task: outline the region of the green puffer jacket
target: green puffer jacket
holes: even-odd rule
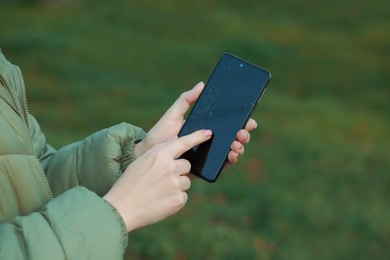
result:
[[[135,141],[143,138],[145,134],[142,129],[125,123],[100,131],[80,142],[66,146],[57,151],[47,144],[37,122],[27,111],[24,82],[19,68],[7,61],[0,49],[0,259],[8,260],[21,259],[122,259],[127,243],[127,235],[123,221],[114,208],[100,197],[105,194],[132,160],[132,146]]]

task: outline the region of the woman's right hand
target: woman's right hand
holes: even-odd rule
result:
[[[185,152],[195,146],[208,140],[212,134],[210,130],[200,130],[186,136],[155,146],[129,165],[123,174],[104,197],[104,199],[113,205],[121,215],[126,225],[127,231],[130,232],[141,227],[153,224],[179,211],[186,203],[188,198],[186,191],[191,187],[191,182],[188,176],[191,166],[187,160],[183,159],[177,159]]]

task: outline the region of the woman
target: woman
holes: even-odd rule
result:
[[[63,147],[57,151],[46,143],[45,137],[35,119],[28,112],[24,82],[19,68],[7,61],[0,49],[0,259],[121,259],[127,244],[127,234],[134,230],[157,222],[179,211],[186,203],[188,190],[191,184],[189,162],[178,157],[192,147],[209,139],[212,134],[210,130],[201,130],[178,139],[177,135],[182,125],[184,116],[191,104],[196,102],[205,84],[199,83],[191,90],[182,94],[150,131],[146,134],[141,128],[124,123],[100,131],[79,142]],[[249,132],[256,127],[256,122],[251,119],[245,128],[237,133],[237,141],[233,141],[228,158],[230,164],[236,163],[238,156],[244,152],[243,145],[251,139]]]

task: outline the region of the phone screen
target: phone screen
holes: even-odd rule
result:
[[[204,89],[199,98],[193,107],[184,125],[179,134],[180,137],[201,129],[208,129],[212,130],[213,134],[212,138],[206,142],[194,147],[181,156],[191,162],[191,173],[192,173],[210,182],[216,181],[226,161],[232,143],[236,138],[237,132],[244,127],[250,116],[254,110],[271,77],[270,73],[235,56],[225,53],[220,59],[206,84]]]

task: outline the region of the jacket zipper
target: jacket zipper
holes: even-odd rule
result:
[[[5,86],[11,95],[12,98],[16,106],[20,109],[22,113],[28,129],[30,136],[32,135],[32,131],[31,126],[29,119],[29,115],[28,110],[26,92],[25,87],[25,83],[23,78],[19,67],[15,66],[17,69],[20,82],[22,91],[21,100],[21,106],[23,107],[19,107],[15,93],[13,92],[11,88],[3,78],[0,74],[0,79],[1,83]],[[50,200],[54,198],[50,184],[45,173],[43,169],[42,168],[42,174],[49,194],[49,198]],[[39,162],[39,158],[35,155],[35,156]]]
[[[20,106],[17,101],[17,99],[14,92],[13,92],[11,88],[8,84],[6,80],[0,75],[0,83],[5,86],[10,94],[13,101],[15,105],[17,110],[20,110],[15,112],[20,113],[21,108],[20,107]]]
[[[19,80],[20,78],[20,83],[22,87],[21,100],[21,107],[23,115],[24,116],[27,127],[30,134],[31,135],[33,134],[32,131],[29,119],[29,115],[28,110],[26,92],[25,87],[25,83],[21,73],[20,68],[16,66],[18,72]]]
[[[22,106],[22,111],[24,115],[27,127],[30,134],[30,135],[34,134],[32,132],[29,116],[27,101],[27,97],[26,93],[25,84],[20,68],[17,66],[16,66],[19,76],[20,81],[22,88],[21,102]],[[45,173],[43,169],[42,170],[42,174],[44,178],[44,180],[46,184],[49,195],[50,200],[53,199],[53,195],[51,187],[46,174]],[[39,162],[39,158],[35,155],[35,156]]]
[[[52,200],[54,198],[51,187],[46,174],[45,173],[43,169],[42,168],[42,173],[45,183],[46,184],[49,195],[49,199]],[[35,156],[37,159],[39,162],[39,158],[36,156]]]

